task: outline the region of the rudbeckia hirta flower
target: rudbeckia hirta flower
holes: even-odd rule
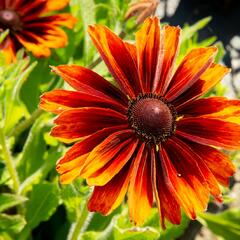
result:
[[[58,26],[64,26],[70,28],[74,26],[76,19],[71,14],[65,13],[49,15],[50,12],[64,8],[68,4],[69,0],[64,0],[60,1],[54,0],[0,0],[0,33],[7,29],[10,30],[9,34],[3,42],[1,43],[0,48],[4,53],[6,57],[6,61],[10,62],[15,59],[16,51],[23,47],[25,47],[28,51],[32,52],[35,57],[48,57],[51,53],[50,49],[64,47],[66,44],[68,39],[66,33]]]
[[[240,105],[239,100],[229,100],[224,97],[199,98],[220,81],[229,69],[213,62],[217,51],[215,46],[191,50],[176,68],[175,63],[179,47],[180,33],[180,28],[167,25],[160,29],[158,18],[148,18],[136,35],[136,44],[126,43],[106,27],[99,25],[89,26],[89,33],[102,58],[116,81],[117,86],[113,85],[91,70],[75,65],[52,67],[53,71],[59,75],[75,89],[71,91],[63,90],[54,90],[44,94],[41,98],[40,107],[46,110],[59,115],[54,121],[56,125],[52,130],[51,135],[67,142],[76,142],[57,163],[57,170],[61,175],[61,183],[69,183],[78,177],[86,178],[87,184],[94,187],[93,193],[88,203],[89,210],[99,212],[105,215],[111,213],[123,200],[127,193],[130,219],[137,224],[142,224],[147,217],[155,201],[159,210],[161,222],[164,229],[166,219],[175,224],[180,224],[182,208],[191,219],[196,219],[197,212],[206,210],[210,194],[218,201],[222,202],[221,191],[218,184],[228,186],[229,177],[234,174],[235,168],[229,159],[220,149],[238,149],[240,145],[240,127],[239,123]]]

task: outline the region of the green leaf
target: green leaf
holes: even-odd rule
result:
[[[96,9],[95,4],[93,0],[78,0],[80,8],[81,20],[83,22],[84,32],[84,50],[85,64],[86,64],[90,63],[93,59],[94,47],[91,41],[87,31],[89,25],[95,23],[95,11]]]
[[[31,229],[35,228],[40,222],[48,220],[56,210],[59,204],[59,191],[57,185],[53,183],[44,183],[37,185],[34,187],[28,202],[27,201],[26,207],[27,211],[26,212],[27,228]]]
[[[233,240],[240,239],[240,224],[239,226],[240,220],[240,209],[229,209],[225,211],[217,214],[203,213],[201,213],[198,218],[199,221],[203,224],[207,226],[211,231],[217,235],[222,236],[224,239],[229,240]]]
[[[118,216],[116,222],[113,226],[113,228],[112,239],[125,240],[136,240],[134,239],[143,240],[149,240],[158,239],[160,232],[159,230],[150,226],[139,227],[135,227],[130,223],[128,209],[126,205],[122,205],[123,209],[122,213]],[[159,218],[157,220],[159,223]],[[111,221],[114,221],[114,217],[113,220]]]
[[[9,29],[6,30],[0,34],[0,45],[2,43],[9,33]]]
[[[218,52],[215,58],[215,62],[217,63],[220,62],[220,61],[224,56],[226,52],[222,43],[223,42],[218,42],[214,45],[218,48]]]
[[[20,232],[23,228],[26,223],[25,218],[24,220],[23,216],[18,215],[14,215],[0,214],[0,231],[4,231],[11,232],[15,233],[15,234]]]
[[[67,215],[70,222],[74,222],[79,218],[82,211],[82,207],[80,206],[82,205],[84,201],[88,201],[85,199],[89,192],[89,188],[83,185],[83,179],[76,179],[73,183],[66,185],[62,185],[61,190],[61,197],[65,206],[67,210]]]
[[[23,195],[32,190],[33,186],[40,183],[43,179],[45,179],[49,172],[53,169],[55,165],[57,160],[63,155],[63,152],[62,147],[50,147],[46,153],[45,151],[44,157],[44,161],[40,167],[32,174],[25,179],[24,182],[21,183],[19,192]]]
[[[165,231],[161,231],[160,238],[158,239],[163,240],[176,239],[182,235],[187,227],[188,227],[190,220],[185,214],[181,214],[183,215],[182,217],[181,224],[179,225],[174,225],[168,222],[166,225],[167,225],[167,229]]]
[[[190,26],[185,26],[182,31],[181,37],[181,41],[183,42],[193,37],[194,34],[203,28],[210,22],[212,18],[211,17],[207,17],[195,23],[194,25]]]
[[[4,193],[0,195],[0,212],[2,212],[8,209],[9,208],[13,207],[26,201],[27,201],[27,198],[17,195],[6,193]]]
[[[43,159],[46,149],[46,144],[44,138],[44,133],[49,130],[49,127],[46,127],[46,118],[45,116],[41,116],[40,118],[36,120],[30,131],[26,142],[23,148],[21,157],[19,159],[19,163],[18,168],[19,176],[21,180],[22,181],[32,174],[42,166],[44,162]]]

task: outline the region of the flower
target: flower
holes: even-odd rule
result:
[[[125,42],[107,28],[100,25],[93,25],[89,27],[89,33],[102,58],[117,83],[118,87],[114,86],[96,73],[83,67],[72,65],[63,65],[51,68],[75,89],[70,91],[64,90],[53,90],[42,95],[40,104],[41,108],[59,115],[53,122],[57,125],[51,130],[51,135],[64,141],[71,142],[76,142],[57,163],[57,171],[61,174],[60,181],[66,184],[78,177],[85,178],[89,186],[94,186],[94,191],[88,203],[89,210],[99,212],[104,215],[108,214],[118,207],[128,192],[128,200],[130,219],[140,226],[147,217],[155,200],[158,207],[163,228],[167,219],[174,224],[179,224],[181,220],[181,207],[191,219],[195,219],[198,211],[205,211],[211,193],[217,201],[222,202],[221,191],[218,184],[228,186],[229,177],[233,175],[235,168],[229,158],[218,149],[238,149],[240,145],[240,101],[219,97],[199,98],[220,81],[229,69],[213,62],[217,51],[216,46],[194,49],[187,54],[176,69],[175,62],[179,48],[180,28],[167,25],[160,31],[159,18],[148,18],[136,35],[136,45]]]
[[[64,26],[70,28],[72,28],[76,22],[76,20],[71,14],[65,13],[49,15],[50,12],[64,8],[68,4],[69,0],[64,0],[60,1],[54,0],[37,0],[33,1],[23,0],[13,1],[5,0],[1,0],[0,5],[0,33],[7,29],[11,31],[4,41],[0,44],[0,48],[6,56],[6,60],[8,63],[14,60],[17,49],[18,51],[23,45],[28,51],[32,52],[35,57],[48,57],[51,53],[50,49],[64,47],[66,44],[68,39],[66,33],[58,26]]]
[[[125,17],[126,20],[134,16],[138,16],[137,17],[136,21],[137,25],[143,23],[143,22],[146,18],[154,15],[156,11],[159,4],[160,4],[160,0],[139,0],[131,4],[130,5],[129,9],[126,14]]]

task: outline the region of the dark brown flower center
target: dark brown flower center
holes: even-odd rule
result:
[[[163,141],[167,141],[165,140],[172,135],[175,130],[176,111],[175,111],[174,107],[170,104],[162,97],[154,94],[149,93],[140,95],[134,100],[130,102],[128,110],[128,117],[130,125],[135,131],[140,138],[147,142],[151,143],[158,144]]]
[[[12,30],[18,30],[20,28],[21,24],[20,18],[18,14],[14,11],[12,10],[6,9],[4,10],[0,10],[0,28],[6,29],[8,28]]]

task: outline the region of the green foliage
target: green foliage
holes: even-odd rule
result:
[[[205,225],[214,233],[222,237],[227,240],[235,240],[240,238],[240,224],[239,226],[240,220],[240,209],[236,209],[232,208],[234,209],[225,210],[224,212],[216,214],[205,213],[199,215],[199,221]]]
[[[13,207],[26,201],[28,199],[26,198],[25,197],[12,194],[6,193],[4,193],[0,195],[0,212],[2,212],[8,209],[9,208]]]

